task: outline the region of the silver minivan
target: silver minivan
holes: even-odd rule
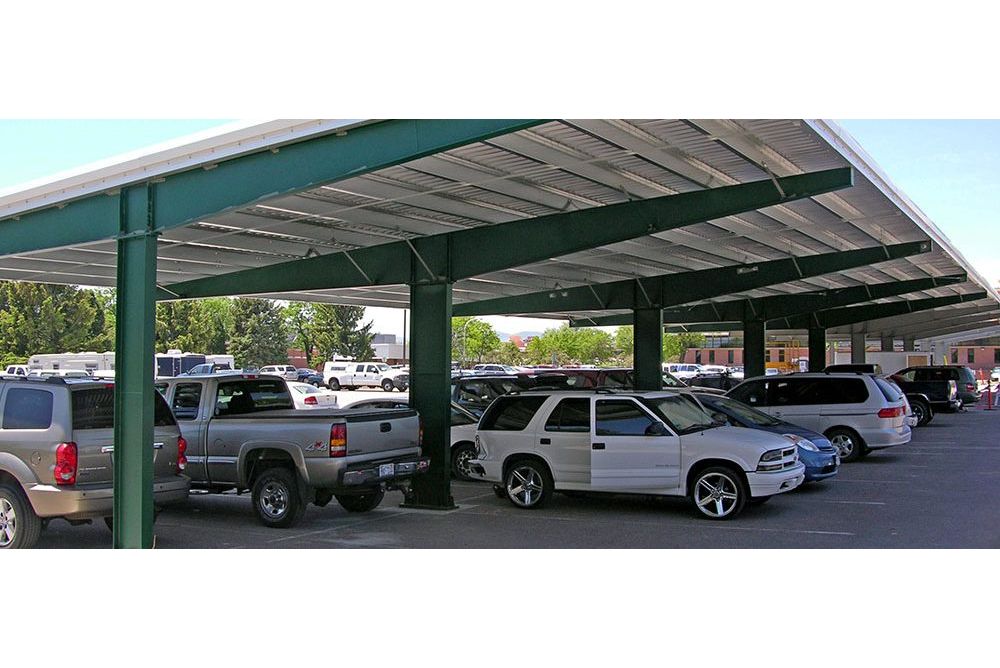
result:
[[[839,450],[843,461],[855,461],[873,450],[909,443],[912,431],[906,421],[905,398],[893,384],[875,376],[856,373],[797,373],[776,377],[758,377],[747,380],[728,392],[728,396],[783,420],[826,435]]]

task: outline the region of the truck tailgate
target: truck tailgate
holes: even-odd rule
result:
[[[411,410],[383,409],[375,409],[367,411],[345,411],[344,419],[347,423],[347,458],[363,461],[393,456],[403,451],[413,452],[419,445],[419,419],[417,413]]]

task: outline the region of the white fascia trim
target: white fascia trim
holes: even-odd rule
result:
[[[966,259],[953,245],[940,229],[899,189],[895,186],[874,160],[847,131],[834,121],[819,119],[804,119],[807,125],[847,160],[937,244],[942,248],[964,268],[970,278],[980,285],[995,301],[1000,302],[1000,294]]]
[[[245,154],[277,147],[318,135],[345,131],[369,122],[357,119],[337,120],[308,119],[300,120],[243,121],[222,126],[93,163],[31,182],[0,192],[0,219],[63,203],[97,193],[111,191],[127,185],[219,162]]]

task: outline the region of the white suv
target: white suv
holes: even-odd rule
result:
[[[332,390],[339,390],[343,388],[351,390],[361,387],[380,387],[387,392],[397,388],[404,392],[408,387],[408,368],[402,369],[393,369],[388,364],[377,362],[360,362],[325,362],[323,373],[324,382]]]
[[[291,365],[269,365],[260,368],[258,372],[261,375],[272,375],[281,377],[287,380],[297,381],[298,377],[298,372],[296,367]]]
[[[544,504],[554,491],[631,493],[647,495],[688,496],[703,517],[721,520],[736,517],[748,502],[760,503],[771,496],[796,488],[804,479],[804,465],[798,460],[796,443],[799,437],[719,425],[690,392],[531,391],[497,397],[481,418],[476,435],[477,454],[468,465],[473,477],[495,482],[494,490],[520,508],[537,508]]]
[[[728,396],[783,420],[825,435],[840,451],[842,461],[853,461],[865,456],[869,451],[908,443],[911,438],[911,429],[906,420],[906,400],[895,384],[870,374],[854,373],[825,373],[798,373],[775,377],[758,377],[747,380],[728,392]]]

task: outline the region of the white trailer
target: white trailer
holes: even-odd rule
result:
[[[919,352],[915,351],[897,352],[866,352],[865,362],[879,364],[883,373],[890,374],[911,366],[923,366],[931,364],[929,352]],[[851,364],[851,352],[836,351],[834,357],[834,364]]]

